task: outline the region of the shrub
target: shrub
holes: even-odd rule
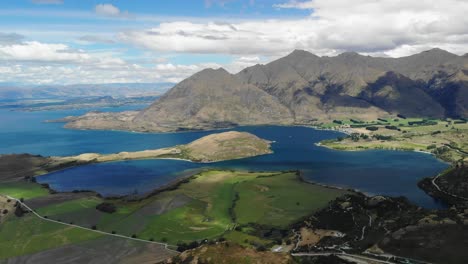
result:
[[[373,126],[369,126],[365,128],[367,129],[366,130],[372,131],[376,131],[380,128]]]
[[[436,145],[434,144],[432,144],[428,146],[427,147],[428,150],[433,149],[437,148],[436,147]]]
[[[385,126],[386,129],[393,130],[398,130],[398,127],[397,127],[393,125],[389,125]]]
[[[98,210],[102,212],[109,213],[114,213],[116,210],[116,206],[114,204],[106,202],[104,202],[102,203],[97,205],[96,208]]]
[[[373,137],[378,140],[389,140],[394,139],[390,136],[388,136],[377,134],[378,135],[374,135]]]

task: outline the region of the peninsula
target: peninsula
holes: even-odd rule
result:
[[[181,159],[189,161],[205,163],[245,158],[272,153],[270,141],[262,139],[252,134],[246,132],[228,131],[229,132],[216,133],[205,136],[188,144],[159,149],[138,151],[134,152],[123,152],[111,154],[87,153],[74,156],[61,156],[44,157],[36,155],[22,154],[0,155],[0,181],[5,182],[9,182],[16,181],[20,179],[28,179],[54,171],[70,167],[95,163],[127,160],[148,159]]]

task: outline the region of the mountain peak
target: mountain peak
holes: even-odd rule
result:
[[[357,57],[362,56],[362,55],[356,52],[352,51],[347,51],[349,52],[344,52],[338,55],[338,57]]]
[[[296,49],[288,55],[285,57],[290,57],[294,58],[299,57],[318,57],[318,56],[310,52],[305,50]]]
[[[457,55],[442,49],[438,48],[432,48],[432,49],[424,51],[418,54],[428,54],[438,56],[447,56],[456,57]],[[416,55],[418,55],[417,53]]]
[[[227,75],[231,75],[228,71],[221,67],[216,69],[212,68],[206,68],[202,70],[195,74],[195,75],[200,76],[218,76]]]

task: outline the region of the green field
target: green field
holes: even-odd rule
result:
[[[323,207],[331,200],[345,193],[345,191],[318,186],[300,181],[296,172],[281,172],[277,173],[265,172],[253,173],[237,171],[212,171],[200,172],[173,190],[169,190],[139,201],[127,201],[120,199],[106,201],[115,204],[118,210],[111,214],[96,210],[96,206],[106,200],[92,196],[56,203],[45,204],[35,209],[40,215],[66,223],[71,223],[86,227],[95,227],[99,230],[150,240],[163,241],[171,244],[223,237],[247,246],[251,242],[267,244],[273,241],[258,236],[255,229],[256,225],[274,228],[284,228],[303,217],[310,214]],[[97,237],[92,232],[76,230],[41,220],[30,215],[19,218],[12,215],[6,223],[0,227],[0,258],[34,252]],[[35,189],[25,185],[17,185],[15,189],[4,188],[14,197],[22,196],[29,198],[44,196],[46,189]],[[39,240],[48,240],[42,245]],[[47,193],[49,199],[54,196]]]
[[[334,123],[328,124],[323,127],[345,129],[355,135],[333,140],[326,140],[321,142],[321,145],[338,150],[355,150],[378,149],[406,150],[413,151],[422,151],[434,153],[439,158],[451,162],[456,162],[462,160],[468,161],[468,136],[468,123],[463,120],[449,120],[412,118],[402,119],[391,119],[377,120],[360,124],[364,127],[352,127],[353,123],[349,120],[342,120],[342,125]],[[374,131],[366,129],[366,126],[378,129]]]
[[[28,199],[45,196],[49,195],[49,191],[45,188],[38,184],[30,182],[13,182],[9,183],[0,183],[0,194],[8,195],[19,199],[20,198]]]
[[[100,235],[94,232],[89,231],[63,225],[42,220],[32,215],[28,215],[20,218],[15,217],[11,218],[0,226],[0,259],[23,255],[41,251],[65,245],[98,238]]]

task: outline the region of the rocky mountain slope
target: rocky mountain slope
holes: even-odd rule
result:
[[[256,65],[245,69],[234,75],[222,69],[215,70],[207,69],[195,74],[176,85],[163,96],[149,107],[134,115],[123,126],[117,114],[115,128],[142,131],[174,131],[190,129],[209,129],[237,125],[264,124],[309,124],[346,117],[366,120],[392,116],[399,114],[411,117],[468,117],[468,56],[459,56],[440,49],[434,49],[414,55],[400,58],[380,58],[360,55],[356,53],[349,52],[333,57],[320,57],[305,51],[297,50],[286,56],[265,65]],[[108,114],[93,115],[91,122],[86,116],[75,119],[67,126],[73,128],[108,128],[112,121]],[[105,127],[101,126],[101,115],[106,123]]]

